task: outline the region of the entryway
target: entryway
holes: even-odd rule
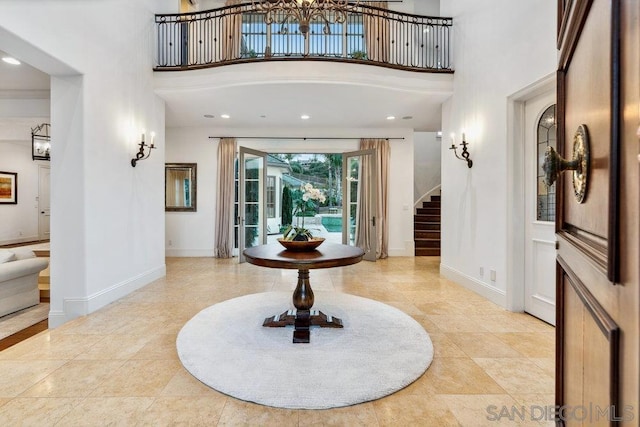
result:
[[[508,144],[507,149],[508,169],[507,192],[509,210],[508,223],[507,279],[507,309],[519,312],[524,311],[555,326],[555,257],[556,253],[555,222],[555,183],[550,189],[544,184],[541,166],[544,161],[544,154],[548,146],[555,146],[555,116],[556,80],[554,72],[508,97]]]

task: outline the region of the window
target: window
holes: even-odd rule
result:
[[[243,13],[241,55],[246,58],[276,56],[274,57],[291,56],[301,56],[305,55],[339,57],[352,57],[361,59],[364,51],[364,37],[363,20],[361,14],[349,14],[346,22],[329,24],[330,33],[326,35],[324,22],[318,21],[311,21],[307,42],[299,31],[298,22],[291,20],[284,20],[284,15],[275,19],[273,24],[267,25],[264,21],[264,14],[254,13]]]
[[[276,218],[276,183],[275,176],[267,176],[266,185],[266,212],[268,218]]]
[[[552,105],[545,110],[538,123],[537,134],[537,221],[555,221],[556,201],[556,183],[548,188],[544,182],[544,171],[542,167],[544,160],[547,147],[552,147],[556,150],[556,119],[555,114],[556,110],[556,106]]]

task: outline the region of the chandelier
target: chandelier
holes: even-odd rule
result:
[[[347,20],[347,14],[356,10],[360,0],[258,0],[254,0],[254,6],[257,11],[264,13],[264,20],[266,24],[276,23],[283,26],[291,20],[298,23],[300,32],[306,38],[310,29],[310,23],[313,21],[318,21],[324,24],[323,34],[331,34],[330,24],[343,23]]]

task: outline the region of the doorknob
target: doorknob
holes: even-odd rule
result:
[[[573,158],[570,160],[563,159],[551,146],[547,147],[544,163],[542,167],[545,173],[544,178],[544,183],[549,187],[553,185],[562,172],[566,170],[572,170],[573,174],[572,178],[574,190],[574,195],[578,203],[583,203],[586,196],[590,157],[590,147],[587,127],[584,124],[579,126],[574,136],[573,143]]]

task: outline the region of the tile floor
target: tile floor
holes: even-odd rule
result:
[[[293,290],[297,271],[261,268],[231,260],[196,258],[167,258],[167,276],[88,316],[74,320],[56,329],[43,332],[0,353],[0,425],[77,426],[108,425],[252,425],[305,426],[310,425],[417,426],[554,425],[550,420],[538,421],[540,411],[520,413],[553,404],[554,378],[554,328],[525,314],[510,313],[438,275],[439,258],[414,257],[383,260],[376,263],[364,262],[344,268],[311,271],[313,289],[334,290],[379,300],[400,308],[420,322],[430,334],[435,346],[435,358],[427,372],[409,387],[385,398],[351,407],[320,411],[284,410],[243,402],[221,394],[201,384],[182,368],[175,351],[175,338],[181,326],[200,310],[217,302],[246,294],[274,290]],[[503,410],[512,412],[511,420]]]

